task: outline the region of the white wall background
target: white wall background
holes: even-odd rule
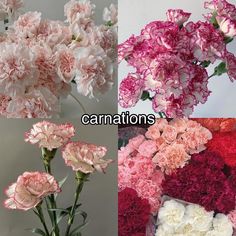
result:
[[[89,113],[99,114],[108,113],[113,113],[111,114],[117,113],[117,76],[115,76],[115,84],[112,90],[104,95],[99,97],[99,103],[94,99],[90,99],[78,94],[74,88],[73,93],[82,103],[86,107],[86,111]],[[37,11],[42,12],[42,18],[48,18],[54,20],[65,20],[64,13],[64,6],[69,0],[24,0],[25,6],[23,10],[24,12],[31,11]],[[78,115],[81,115],[81,110],[79,106],[74,99],[69,96],[67,100],[63,100],[62,113],[62,117],[78,117]],[[95,18],[98,24],[102,23],[103,9],[113,3],[117,4],[117,0],[92,0],[90,1],[96,5]],[[0,24],[0,33],[4,25]]]
[[[0,119],[0,154],[1,152],[0,164],[0,236],[33,236],[33,234],[25,230],[29,228],[41,227],[38,219],[32,211],[25,212],[17,210],[8,210],[3,207],[3,202],[6,198],[4,191],[8,185],[16,181],[17,177],[25,171],[43,171],[42,163],[40,159],[40,149],[36,146],[24,142],[24,133],[31,128],[32,124],[37,122],[37,120],[29,119],[20,120],[14,119]],[[88,214],[89,224],[83,231],[82,236],[117,236],[117,230],[117,165],[116,161],[107,169],[107,174],[96,173],[90,176],[90,181],[86,183],[81,196],[81,202],[83,205],[81,210],[85,210]],[[106,146],[108,149],[107,157],[116,160],[117,155],[117,128],[114,126],[83,126],[76,120],[71,120],[54,120],[55,123],[71,122],[76,128],[76,136],[73,140],[79,140]],[[68,207],[72,202],[75,189],[74,174],[71,168],[66,166],[59,150],[56,156],[52,162],[53,172],[58,181],[69,175],[68,182],[63,186],[62,191],[58,197],[59,203],[59,207]],[[61,236],[65,235],[62,232]]]
[[[190,20],[194,21],[203,20],[202,14],[206,11],[203,6],[205,0],[197,0],[193,1],[185,0],[131,0],[119,0],[119,43],[123,42],[133,34],[137,35],[146,24],[152,21],[159,20],[165,20],[166,18],[165,12],[169,9],[181,8],[184,10],[192,13]],[[225,73],[220,77],[215,77],[210,80],[209,87],[212,93],[207,102],[203,105],[201,104],[195,108],[195,111],[191,117],[236,117],[236,81],[232,84]],[[129,110],[132,113],[153,113],[150,102],[144,102],[140,101],[135,107]],[[119,66],[119,83],[131,70],[124,61]],[[236,52],[236,40],[229,45],[229,50],[235,54]],[[236,0],[228,0],[231,4],[236,4]],[[126,110],[119,107],[119,113]],[[214,68],[210,68],[210,75],[213,69]]]

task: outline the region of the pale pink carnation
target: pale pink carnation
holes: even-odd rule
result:
[[[160,131],[161,131],[159,127],[159,119],[157,119],[155,124],[150,126],[145,134],[146,138],[150,139],[155,140],[159,138],[160,138]],[[164,119],[162,120],[165,120],[168,125],[168,122]]]
[[[228,75],[231,81],[232,81],[236,80],[236,58],[234,54],[227,52],[225,60],[226,60],[226,66]]]
[[[137,135],[137,136],[129,140],[129,142],[127,146],[131,147],[130,148],[134,150],[138,150],[139,146],[145,141],[145,137],[142,135]]]
[[[108,22],[114,25],[118,22],[118,10],[116,5],[112,4],[111,4],[109,8],[105,8],[103,14],[103,18],[105,22]]]
[[[136,74],[131,74],[131,73],[120,83],[119,94],[119,104],[123,107],[125,108],[134,107],[137,103],[141,97],[143,92],[144,84],[142,79]]]
[[[56,67],[57,73],[60,78],[60,79],[66,83],[70,83],[74,78],[76,73],[76,60],[73,51],[64,45],[63,45],[58,48],[57,47],[56,60]]]
[[[46,173],[34,172],[26,172],[22,174],[24,175],[19,176],[16,183],[12,184],[5,192],[8,198],[4,203],[4,207],[11,209],[17,209],[26,211],[35,207],[43,200],[43,198],[51,194],[58,193],[61,191],[59,186],[54,177]]]
[[[207,144],[208,141],[212,139],[212,135],[210,131],[202,126],[198,123],[194,121],[189,120],[188,125],[190,125],[189,129],[188,127],[185,133],[181,134],[180,138],[178,142],[184,145],[187,152],[191,154],[196,153],[198,153],[206,149],[205,144]],[[194,125],[192,128],[191,125]]]
[[[7,108],[7,117],[10,118],[52,118],[56,113],[57,115],[60,111],[60,107],[58,98],[48,89],[43,87],[35,88],[32,87],[25,95],[19,96],[14,96],[10,102]]]
[[[62,22],[58,21],[42,20],[39,27],[37,39],[39,42],[43,42],[47,44],[52,48],[53,48],[59,44],[64,44],[68,45],[71,42],[72,36],[71,32],[68,26],[64,25]]]
[[[184,24],[184,23],[188,21],[188,20],[191,15],[191,13],[184,12],[183,10],[179,9],[169,9],[167,12],[167,18],[168,20],[177,24],[180,26]]]
[[[185,146],[181,144],[174,143],[168,146],[167,146],[159,152],[153,157],[153,162],[157,164],[161,169],[161,170],[167,174],[169,174],[171,173],[178,168],[181,168],[185,166],[192,156],[188,155],[185,149]]]
[[[111,89],[113,85],[113,67],[112,62],[100,46],[90,46],[90,47],[75,49],[75,57],[77,61],[77,70],[75,80],[77,84],[77,88],[78,92],[85,96],[89,96],[90,98],[94,98],[99,94],[103,94]]]
[[[80,24],[85,26],[92,21],[91,20],[91,19],[94,13],[95,5],[93,4],[91,4],[90,0],[81,0],[79,1],[75,0],[71,0],[67,3],[66,3],[64,8],[65,16],[67,17],[67,21],[72,24],[72,23],[76,22]]]
[[[12,19],[16,19],[18,17],[20,9],[24,6],[22,5],[24,5],[22,0],[1,0],[0,3],[0,20],[3,20],[8,18],[8,17]]]
[[[155,152],[157,152],[157,149],[156,142],[152,140],[146,140],[139,146],[138,151],[142,156],[148,157],[152,157]]]
[[[231,20],[231,19],[224,16],[217,16],[216,18],[217,22],[219,25],[220,30],[223,32],[226,37],[228,37],[232,38],[236,36],[236,18],[235,20]]]
[[[25,134],[25,141],[30,143],[33,144],[38,144],[40,148],[46,148],[51,151],[51,150],[56,149],[64,145],[74,136],[75,132],[75,129],[70,123],[58,125],[47,121],[43,121],[33,125],[33,127],[30,131]]]
[[[40,27],[41,17],[41,13],[39,12],[28,12],[23,15],[20,16],[17,21],[15,21],[13,26],[16,33],[18,37],[29,38],[31,38],[37,36],[39,25]]]
[[[174,142],[177,138],[178,133],[175,127],[171,126],[172,125],[167,125],[164,129],[161,137],[167,142],[165,143],[170,143]]]
[[[89,144],[81,142],[69,142],[64,148],[62,152],[62,156],[65,161],[66,165],[70,166],[75,171],[79,171],[86,174],[92,173],[96,171],[103,172],[105,172],[105,170],[112,161],[111,158],[107,160],[103,159],[107,152],[107,151],[106,147],[94,145],[95,144]]]
[[[27,86],[35,84],[37,80],[38,76],[38,72],[35,65],[35,57],[30,49],[22,45],[18,45],[13,43],[2,43],[0,46],[1,55],[0,53],[0,72],[1,70],[0,79],[0,92],[11,96],[20,95],[24,94]]]
[[[232,224],[234,229],[236,229],[236,210],[231,211],[228,215],[227,215]]]

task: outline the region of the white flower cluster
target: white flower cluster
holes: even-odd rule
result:
[[[202,207],[194,204],[186,205],[175,200],[167,200],[164,204],[160,209],[158,215],[158,227],[156,232],[156,236],[233,236],[233,229],[232,224],[229,220],[226,215],[222,214],[218,214],[214,217],[214,211],[208,212]]]

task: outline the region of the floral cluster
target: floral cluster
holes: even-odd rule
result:
[[[152,101],[152,105],[153,109],[156,113],[160,113],[172,118],[179,117],[187,117],[192,114],[194,107],[200,103],[204,104],[211,93],[208,88],[208,82],[211,77],[227,72],[231,80],[236,80],[236,59],[234,55],[227,51],[226,44],[233,40],[236,34],[236,8],[225,0],[214,0],[205,3],[205,7],[211,10],[207,17],[207,21],[190,22],[186,23],[189,19],[191,14],[179,9],[175,10],[171,9],[167,11],[167,21],[155,21],[146,25],[138,36],[133,35],[126,41],[118,46],[118,55],[119,61],[125,60],[135,71],[131,73],[121,82],[119,90],[119,103],[121,107],[128,108],[133,107],[140,99],[144,100],[148,99]],[[223,61],[215,68],[215,73],[210,76],[205,68],[212,64],[219,60]]]
[[[151,236],[166,236],[181,235],[190,236],[194,235],[199,236],[214,236],[218,235],[231,236],[236,229],[236,142],[236,119],[194,119],[190,120],[183,118],[178,119],[157,119],[155,124],[149,127],[146,132],[129,139],[128,145],[120,148],[118,155],[118,183],[120,192],[127,188],[135,190],[137,196],[144,200],[146,199],[150,206],[150,218],[146,225],[146,235]],[[126,211],[126,218],[131,219],[136,218],[130,212]],[[124,212],[123,205],[119,211]],[[137,218],[139,208],[135,206],[137,213]],[[173,200],[165,201],[170,198]]]
[[[226,215],[219,213],[215,215],[213,211],[208,212],[202,207],[198,205],[192,204],[185,204],[181,202],[174,200],[165,201],[158,214],[158,222],[159,222],[157,231],[155,236],[162,236],[183,235],[188,236],[197,235],[208,236],[217,235],[232,236],[233,230],[232,224]]]
[[[118,195],[118,205],[119,211],[118,209],[119,215],[118,214],[119,232],[118,236],[146,236],[146,226],[149,220],[150,212],[150,206],[147,200],[143,199],[138,196],[136,191],[130,188],[125,188],[125,189],[119,192]]]
[[[46,121],[42,121],[33,125],[33,128],[25,134],[25,141],[34,144],[38,144],[40,148],[46,149],[49,153],[63,146],[62,155],[65,160],[65,163],[71,167],[75,171],[79,171],[85,174],[91,173],[96,170],[100,171],[105,169],[112,160],[103,160],[102,158],[106,155],[107,149],[101,146],[97,146],[93,144],[86,144],[82,142],[74,142],[70,141],[75,134],[75,129],[70,123],[57,125],[57,124]],[[59,192],[59,187],[53,176],[46,173],[34,172],[26,172],[21,176],[19,176],[18,180],[5,191],[9,199],[5,201],[5,205],[7,208],[16,209],[28,210],[39,204],[45,196],[54,193]]]
[[[106,147],[86,143],[78,141],[74,142],[70,140],[75,134],[75,129],[70,123],[62,124],[57,124],[46,121],[41,121],[41,122],[34,124],[32,129],[25,134],[25,141],[32,144],[36,144],[41,148],[42,156],[42,160],[45,172],[25,172],[18,177],[17,181],[9,186],[5,192],[7,198],[4,202],[4,206],[9,209],[27,211],[32,209],[34,213],[38,216],[43,226],[43,229],[32,229],[32,233],[38,232],[42,235],[60,235],[60,230],[59,223],[63,217],[68,217],[66,231],[66,235],[70,235],[74,232],[81,235],[81,227],[84,227],[87,223],[87,213],[80,209],[81,204],[78,204],[80,194],[86,181],[88,181],[89,175],[95,172],[95,171],[104,172],[105,170],[112,161],[103,159],[107,151]],[[60,148],[62,148],[62,156],[66,165],[70,166],[74,172],[76,183],[75,199],[73,204],[70,206],[65,208],[57,208],[56,195],[62,192],[62,186],[65,182],[66,178],[61,181],[56,180],[52,173],[51,162],[55,157],[56,151]],[[78,228],[71,230],[74,220],[76,216],[82,216],[83,221]],[[52,225],[52,229],[48,229],[48,222],[45,221],[46,217],[44,211],[47,211]],[[145,204],[143,208],[146,208],[149,216],[149,211]],[[61,212],[58,214],[54,213],[56,212]]]
[[[83,95],[92,98],[104,93],[111,89],[113,85],[113,68],[116,56],[117,26],[117,12],[116,7],[112,5],[104,10],[104,19],[105,23],[102,25],[97,25],[93,18],[95,7],[89,0],[70,0],[65,6],[65,10],[66,22],[56,21],[41,18],[41,12],[28,12],[20,16],[0,39],[0,48],[1,52],[0,59],[0,115],[8,117],[37,118],[42,118],[51,117],[59,114],[60,110],[60,98],[65,98],[71,93],[71,82],[76,83],[78,92]]]
[[[225,171],[224,167],[224,161],[216,154],[212,153],[208,151],[206,151],[199,154],[193,155],[189,164],[182,168],[177,171],[173,174],[166,176],[162,184],[163,186],[163,193],[167,195],[175,198],[180,199],[203,206],[206,210],[211,211],[219,212],[227,214],[228,213],[235,208],[235,200],[236,194],[230,180],[232,177]]]

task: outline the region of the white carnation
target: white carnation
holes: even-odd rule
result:
[[[204,232],[205,231],[209,231],[212,225],[213,216],[214,212],[213,211],[209,212],[208,212],[202,207],[198,205],[194,204],[195,205],[188,205],[186,208],[186,217],[192,225],[193,229],[193,230],[198,231]]]
[[[182,204],[174,200],[170,200],[165,202],[163,207],[159,210],[158,218],[162,224],[166,224],[170,226],[177,226],[182,222],[185,212],[185,206]]]
[[[233,229],[231,221],[230,221],[226,215],[222,214],[217,214],[213,220],[213,224],[214,230],[220,233],[220,234],[217,235],[221,236],[232,236],[233,232]]]

